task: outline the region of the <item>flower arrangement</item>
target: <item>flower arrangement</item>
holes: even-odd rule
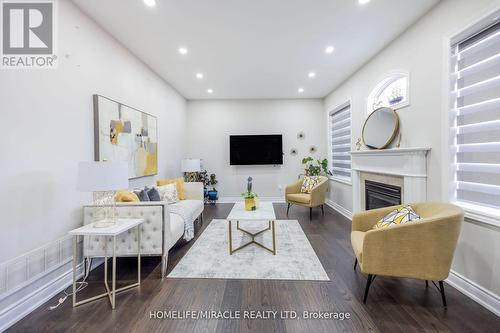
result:
[[[247,181],[247,191],[246,191],[241,194],[245,201],[245,210],[256,210],[258,205],[258,195],[254,192],[252,190],[252,177],[249,177]]]

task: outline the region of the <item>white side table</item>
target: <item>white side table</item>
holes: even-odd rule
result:
[[[117,292],[123,291],[131,288],[140,286],[141,262],[141,257],[140,253],[141,245],[141,225],[144,221],[144,219],[117,219],[115,225],[109,227],[99,228],[94,227],[95,222],[70,231],[69,235],[73,236],[73,307],[74,307],[93,301],[108,296],[112,309],[115,309],[115,297]],[[105,265],[104,270],[104,284],[106,289],[105,293],[77,302],[76,296],[76,270],[77,242],[79,236],[103,236],[112,238],[112,286],[110,291],[107,280],[107,262],[108,256],[107,247],[105,252],[104,261]],[[137,226],[138,248],[138,274],[136,283],[117,289],[116,288],[116,236],[133,228]]]

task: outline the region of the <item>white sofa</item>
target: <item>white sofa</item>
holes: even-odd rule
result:
[[[194,221],[198,219],[202,222],[204,204],[203,183],[193,182],[185,184],[186,199],[170,205],[165,202],[160,201],[116,203],[116,213],[119,218],[145,218],[141,231],[141,254],[145,256],[162,256],[161,275],[165,276],[168,260],[168,251],[185,233],[186,225],[193,225]],[[132,230],[117,237],[117,256],[137,256],[137,234]],[[104,256],[106,249],[104,237],[84,237],[84,256],[88,258]],[[85,205],[84,210],[84,224],[92,223],[101,217],[95,216],[98,211],[94,205]],[[184,212],[182,215],[171,211]]]

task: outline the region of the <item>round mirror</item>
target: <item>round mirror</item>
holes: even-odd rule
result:
[[[393,109],[386,107],[382,107],[377,109],[370,114],[366,120],[362,132],[362,137],[366,146],[373,149],[383,149],[390,145],[398,132],[399,122],[398,116]]]

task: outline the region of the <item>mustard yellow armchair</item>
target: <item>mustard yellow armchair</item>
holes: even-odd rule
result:
[[[379,229],[372,229],[376,222],[401,205],[356,213],[353,217],[351,237],[352,247],[356,258],[354,266],[355,270],[358,263],[362,272],[368,275],[363,302],[366,303],[370,286],[376,275],[420,279],[427,281],[438,281],[443,304],[446,308],[446,300],[443,281],[448,277],[453,257],[464,216],[463,210],[455,205],[444,203],[428,203],[410,204],[416,213],[421,216],[421,220],[387,228]]]
[[[305,207],[309,207],[309,212],[310,220],[312,220],[312,209],[316,207],[321,207],[322,212],[324,215],[324,205],[326,198],[326,194],[328,187],[328,177],[320,176],[321,179],[319,184],[314,188],[310,194],[306,193],[301,193],[301,187],[303,182],[304,181],[300,180],[286,187],[285,194],[285,198],[288,205],[287,210],[287,217],[289,212],[290,206],[294,204]]]

